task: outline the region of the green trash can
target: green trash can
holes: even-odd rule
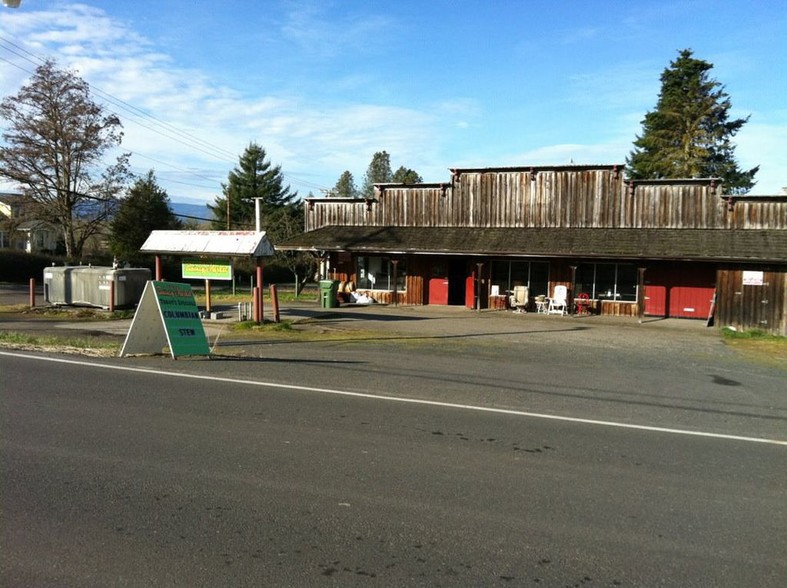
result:
[[[334,308],[339,306],[338,295],[338,290],[339,282],[335,280],[322,280],[319,282],[320,288],[320,304],[321,308]]]

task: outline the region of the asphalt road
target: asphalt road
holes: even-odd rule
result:
[[[787,580],[787,412],[783,371],[751,364],[724,351],[715,338],[678,330],[651,331],[643,344],[634,331],[598,323],[539,321],[498,324],[482,316],[457,328],[450,317],[419,318],[412,331],[387,322],[388,338],[254,342],[227,341],[224,358],[173,361],[166,358],[86,359],[0,351],[3,522],[0,549],[1,584],[12,586],[360,586],[783,586]],[[353,316],[337,314],[324,327],[338,329]]]

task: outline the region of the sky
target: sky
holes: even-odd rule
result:
[[[132,172],[142,176],[151,168],[173,202],[212,203],[246,147],[253,141],[264,148],[272,165],[280,166],[286,183],[301,196],[323,196],[348,169],[359,188],[374,152],[388,151],[393,169],[403,166],[417,171],[427,183],[449,181],[451,168],[625,163],[647,112],[656,108],[661,74],[684,48],[714,65],[709,74],[730,94],[732,118],[750,117],[735,139],[735,155],[742,170],[761,166],[752,194],[778,194],[787,181],[787,0],[666,0],[662,1],[426,0],[88,0],[84,2],[23,0],[17,9],[0,6],[0,97],[15,95],[44,58],[52,58],[90,83],[92,98],[120,116],[124,129],[122,150],[131,153]]]

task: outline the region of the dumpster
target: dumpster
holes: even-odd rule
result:
[[[321,308],[333,308],[339,306],[338,297],[338,288],[339,282],[335,280],[322,280],[319,282],[320,288],[320,304]]]

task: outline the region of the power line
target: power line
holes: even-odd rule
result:
[[[234,162],[236,155],[154,116],[147,112],[85,81],[92,90],[96,94],[106,102],[127,113],[124,117],[128,121],[202,153],[224,162],[228,159]],[[5,37],[0,36],[0,47],[37,67],[47,61]],[[294,183],[300,184],[312,189],[325,190],[325,186],[298,178],[288,173],[281,171],[282,177]],[[1,56],[1,60],[23,71],[32,75],[31,71]],[[140,122],[147,119],[152,121],[151,125]],[[211,182],[215,180],[201,176]],[[134,155],[145,157],[138,153]]]

